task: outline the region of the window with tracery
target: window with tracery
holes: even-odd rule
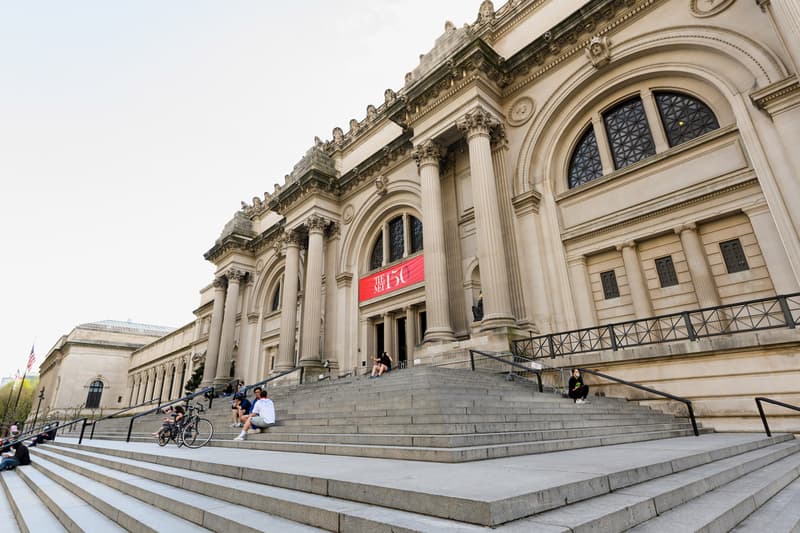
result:
[[[404,251],[404,230],[403,217],[401,216],[393,219],[389,222],[389,240],[390,244],[389,251],[389,262],[393,262],[403,257]]]
[[[719,125],[715,116],[708,106],[699,100],[684,94],[669,92],[656,92],[654,94],[666,135],[670,146],[675,146],[693,139],[710,131],[718,129]]]
[[[593,127],[590,125],[578,143],[574,151],[570,161],[568,182],[570,189],[574,187],[598,178],[602,176],[602,165],[595,135]]]
[[[381,233],[378,237],[374,245],[370,258],[370,271],[381,267],[383,263],[383,234]]]
[[[422,222],[418,219],[416,217],[410,216],[411,226],[411,242],[410,253],[415,253],[423,249],[423,229]]]
[[[603,117],[614,163],[616,169],[621,169],[640,160],[655,154],[655,146],[641,98],[635,97],[619,104],[605,113]]]
[[[86,402],[85,407],[88,409],[98,408],[99,407],[102,394],[104,386],[101,380],[95,380],[90,384]]]
[[[281,302],[281,287],[280,282],[276,287],[273,295],[270,307],[270,311],[276,311],[280,310]]]

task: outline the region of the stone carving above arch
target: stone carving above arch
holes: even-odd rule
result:
[[[535,110],[535,104],[533,99],[528,96],[522,96],[515,101],[511,106],[508,113],[508,121],[511,126],[521,126],[531,119]]]
[[[351,223],[355,214],[355,210],[352,204],[348,204],[344,209],[342,215],[342,220],[346,225]]]
[[[695,17],[702,18],[714,16],[720,13],[732,5],[736,0],[690,0],[690,11]]]
[[[594,67],[598,69],[608,64],[611,58],[610,47],[610,41],[607,36],[594,36],[587,45],[585,49],[585,54],[591,62]]]

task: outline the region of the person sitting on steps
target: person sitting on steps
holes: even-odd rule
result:
[[[275,424],[275,412],[273,402],[268,397],[267,389],[263,389],[260,394],[260,398],[256,401],[251,413],[247,418],[240,434],[232,440],[241,441],[245,440],[248,432],[250,429],[259,430],[267,428]]]
[[[569,381],[568,390],[569,397],[573,399],[576,404],[584,404],[588,395],[589,389],[588,385],[584,384],[580,371],[577,367],[572,370],[572,375]]]
[[[31,463],[28,448],[24,443],[18,442],[14,447],[14,454],[8,453],[3,453],[2,461],[0,461],[0,471],[5,470],[12,470],[21,465],[30,465]],[[19,430],[11,432],[11,438],[16,439],[19,435]]]
[[[169,418],[165,417],[161,428],[157,432],[153,433],[153,436],[158,438],[165,434],[169,434],[177,424],[181,421],[185,414],[185,410],[182,406],[178,405],[174,409],[170,406],[163,410],[165,414],[169,414]]]
[[[374,358],[374,363],[371,374],[370,378],[379,377],[383,374],[390,371],[392,366],[393,361],[385,350],[382,354]]]

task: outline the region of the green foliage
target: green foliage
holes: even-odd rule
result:
[[[38,378],[32,379],[26,378],[24,382],[13,381],[7,384],[0,389],[0,420],[6,422],[0,433],[4,432],[14,421],[19,421],[21,425],[27,418],[30,413],[35,400],[38,389]]]
[[[204,362],[194,369],[192,375],[185,385],[185,390],[187,393],[191,393],[195,391],[199,386],[202,380],[204,369]]]

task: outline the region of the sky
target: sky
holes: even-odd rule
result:
[[[380,105],[386,88],[401,89],[405,73],[417,66],[419,54],[429,52],[448,19],[458,26],[475,21],[481,0],[296,0],[289,2],[273,0],[0,0],[0,271],[2,302],[0,306],[0,377],[23,371],[33,344],[39,365],[58,339],[79,324],[103,320],[121,320],[177,327],[192,321],[201,288],[212,280],[214,266],[202,258],[241,203],[272,189],[312,145],[314,136],[329,140],[334,126],[347,131],[350,118],[363,119],[368,104]]]

